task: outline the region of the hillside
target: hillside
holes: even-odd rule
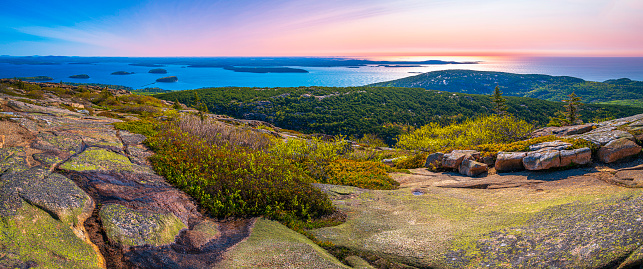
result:
[[[586,125],[545,128],[531,134],[534,138],[509,143],[474,145],[466,150],[427,154],[352,143],[343,139],[327,140],[284,130],[263,122],[239,120],[172,107],[172,103],[125,91],[97,87],[0,80],[0,261],[0,268],[441,268],[638,268],[643,262],[643,221],[643,161],[640,143],[643,139],[643,114]],[[484,134],[488,127],[478,124],[470,130]],[[474,97],[458,94],[454,98]]]
[[[408,127],[419,127],[432,122],[446,123],[458,122],[470,117],[474,117],[491,113],[489,96],[435,91],[415,88],[369,87],[309,87],[287,88],[248,88],[226,87],[172,92],[155,95],[155,97],[170,101],[176,101],[195,107],[195,92],[212,113],[223,114],[238,118],[268,121],[280,127],[309,133],[313,132],[334,135],[340,134],[361,136],[370,133],[376,134],[392,143],[392,139]],[[538,126],[546,125],[550,116],[563,107],[561,103],[521,97],[507,97],[509,112]],[[589,121],[598,118],[627,116],[643,112],[643,108],[591,104],[583,106],[583,121]]]
[[[568,94],[575,93],[583,98],[583,102],[588,103],[613,102],[619,104],[643,107],[643,82],[626,79],[609,80],[602,82],[594,82],[567,76],[554,76],[535,74],[515,74],[511,73],[465,70],[445,70],[425,73],[418,75],[391,81],[372,84],[371,86],[402,87],[414,87],[435,90],[476,94],[491,94],[497,84],[503,93],[507,95],[535,98],[552,101],[563,101]]]

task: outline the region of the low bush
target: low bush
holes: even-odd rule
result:
[[[161,123],[146,121],[115,123],[116,127],[134,132],[146,134],[148,138],[147,143],[156,153],[151,159],[154,169],[171,183],[196,199],[201,206],[217,217],[242,216],[267,216],[290,224],[318,219],[334,213],[335,209],[326,195],[309,184],[312,180],[303,169],[288,159],[277,158],[266,150],[256,149],[241,143],[227,143],[216,135],[200,137],[201,132],[218,129],[222,126],[188,127],[192,116],[183,118],[178,117],[171,121]]]
[[[428,156],[428,153],[424,152],[420,152],[413,155],[409,157],[403,157],[394,161],[395,167],[399,169],[412,169],[424,167],[424,165]]]
[[[398,188],[399,183],[388,176],[388,172],[392,172],[392,169],[388,166],[379,162],[367,161],[358,161],[343,159],[338,159],[327,165],[328,176],[319,182],[322,183],[353,186],[368,189],[377,189],[386,190]]]
[[[177,127],[183,131],[204,139],[210,144],[219,145],[231,144],[250,148],[256,150],[268,148],[272,143],[271,136],[256,131],[250,128],[244,127],[239,127],[224,123],[207,117],[202,119],[198,116],[186,114],[180,114],[175,123]]]
[[[410,133],[401,135],[397,144],[398,147],[413,150],[436,151],[446,148],[455,148],[470,147],[485,144],[501,144],[514,142],[526,138],[533,129],[533,125],[509,115],[494,115],[475,119],[470,119],[460,124],[453,124],[445,126],[441,126],[435,122],[424,126]]]
[[[340,156],[350,152],[352,149],[350,143],[344,139],[344,137],[339,136],[329,141],[325,141],[318,137],[314,137],[309,140],[299,139],[290,139],[284,142],[276,143],[269,151],[276,157],[290,160],[302,169],[307,172],[309,176],[322,183],[327,177],[327,165],[340,158]]]
[[[44,93],[43,91],[39,89],[34,89],[36,90],[31,90],[27,92],[26,96],[33,99],[43,99],[44,97]]]

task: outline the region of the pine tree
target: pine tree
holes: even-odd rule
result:
[[[496,114],[500,115],[505,114],[507,109],[506,104],[506,100],[503,96],[502,98],[502,93],[499,88],[499,86],[495,86],[494,92],[491,98],[493,103],[493,110]]]
[[[181,110],[182,108],[182,107],[179,101],[178,102],[178,98],[175,98],[174,104],[173,105],[173,109],[177,110]]]
[[[582,123],[580,120],[579,107],[581,104],[580,102],[581,98],[576,95],[573,91],[572,94],[568,95],[568,99],[562,101],[567,103],[565,106],[565,116],[566,120],[565,120],[568,125],[574,125]]]
[[[209,113],[209,111],[206,105],[200,101],[199,97],[196,91],[194,92],[195,100],[195,106],[194,106],[198,111],[199,116],[203,121],[205,118],[205,114],[208,113]]]
[[[569,126],[573,125],[582,124],[582,122],[580,119],[580,114],[578,113],[580,104],[581,106],[580,100],[582,99],[573,92],[572,94],[568,95],[568,99],[562,101],[568,103],[564,106],[565,112],[557,111],[554,116],[555,117],[550,117],[550,121],[547,126]]]

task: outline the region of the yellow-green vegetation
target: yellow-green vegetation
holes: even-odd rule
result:
[[[79,155],[74,157],[69,161],[66,162],[59,168],[64,170],[79,171],[85,171],[100,170],[104,171],[109,170],[116,170],[134,172],[143,170],[146,168],[132,164],[130,160],[125,156],[103,149],[95,148],[91,148],[84,151]]]
[[[290,139],[281,143],[275,143],[270,149],[271,154],[281,158],[290,160],[301,169],[307,172],[310,177],[317,180],[324,180],[327,176],[327,166],[332,162],[340,158],[341,155],[348,153],[352,150],[351,145],[343,137],[339,136],[329,141],[325,141],[317,137],[313,137],[309,140],[303,139]]]
[[[535,127],[523,120],[518,119],[510,115],[492,115],[475,119],[469,119],[459,124],[454,124],[443,126],[436,123],[431,123],[420,128],[408,134],[401,135],[397,144],[398,147],[415,150],[436,151],[445,148],[456,148],[469,147],[482,144],[501,143],[508,143],[520,140],[526,138]]]
[[[486,144],[478,145],[468,148],[473,149],[481,152],[488,156],[495,156],[499,151],[508,152],[524,152],[529,151],[529,146],[544,142],[559,141],[567,142],[573,145],[569,148],[571,149],[590,148],[594,152],[598,151],[598,146],[588,141],[583,139],[579,139],[563,138],[552,135],[548,136],[545,136],[529,139],[504,144],[500,143],[494,144]],[[463,148],[453,148],[456,149],[465,149]]]
[[[228,252],[227,252],[223,261],[214,268],[329,268],[349,268],[343,264],[312,241],[305,237],[291,230],[277,222],[261,218],[256,221],[251,235]]]
[[[602,102],[597,102],[597,104],[604,104],[617,105],[628,106],[639,107],[643,107],[643,101],[640,99],[630,99],[626,100],[617,100]]]
[[[2,259],[4,266],[13,264],[14,268],[26,268],[36,266],[40,268],[102,268],[101,260],[97,254],[91,246],[76,236],[69,227],[68,223],[61,222],[53,218],[46,212],[23,201],[21,207],[15,216],[0,217],[0,249],[2,249]]]
[[[208,125],[206,121],[199,125],[187,124],[183,121],[192,121],[195,117],[185,117],[159,125],[157,135],[149,138],[148,143],[156,153],[151,160],[156,171],[170,182],[192,196],[206,209],[212,214],[219,217],[236,216],[254,216],[263,215],[283,220],[296,219],[304,221],[319,218],[332,213],[334,209],[327,197],[322,192],[307,184],[312,181],[301,168],[293,164],[290,160],[278,158],[268,152],[263,144],[265,134],[244,130],[240,130],[228,125]],[[119,127],[133,126],[124,124]],[[211,134],[206,136],[199,134]]]
[[[327,167],[327,178],[317,182],[331,184],[353,186],[369,189],[380,189],[385,190],[398,188],[399,183],[388,176],[388,173],[394,170],[381,162],[367,161],[358,161],[343,159],[339,159],[330,163]]]
[[[411,156],[404,156],[398,159],[394,160],[395,167],[399,169],[412,169],[417,168],[424,167],[424,165],[428,156],[428,153],[424,152],[421,152],[414,154]]]

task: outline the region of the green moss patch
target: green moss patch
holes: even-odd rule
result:
[[[260,218],[256,222],[250,236],[244,241],[238,244],[232,249],[226,253],[224,260],[218,264],[216,268],[348,268],[320,247],[304,236],[289,229],[285,226],[277,222]]]
[[[137,172],[152,173],[150,169],[133,164],[127,157],[104,149],[96,148],[91,148],[84,151],[79,155],[74,157],[60,166],[60,169],[83,172],[81,171],[107,171],[111,170],[118,171]]]
[[[99,257],[92,247],[74,234],[67,224],[54,219],[46,212],[27,203],[24,203],[15,216],[0,218],[0,249],[2,253],[2,259],[0,259],[0,268],[17,268],[27,265],[36,266],[40,268],[100,268],[101,264]]]
[[[170,213],[166,214],[155,213],[130,209],[122,205],[115,204],[103,206],[100,211],[100,217],[103,223],[103,227],[109,239],[122,245],[131,246],[151,245],[156,246],[167,245],[173,243],[180,231],[187,227],[177,217]]]

